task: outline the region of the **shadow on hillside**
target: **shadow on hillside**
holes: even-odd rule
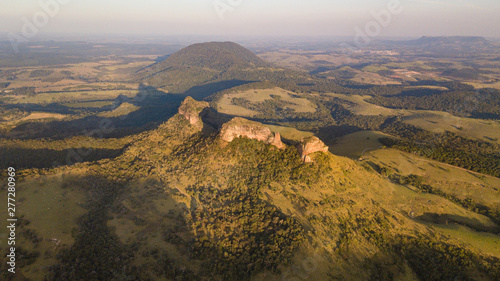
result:
[[[204,85],[196,86],[192,87],[181,95],[185,97],[190,96],[197,100],[202,100],[206,98],[215,93],[228,89],[246,84],[253,83],[257,81],[235,80],[227,80],[229,81],[224,81],[209,83]]]
[[[429,213],[425,213],[422,215],[415,218],[419,220],[436,224],[445,224],[454,223],[468,227],[476,231],[484,232],[488,232],[496,234],[500,232],[500,226],[494,225],[496,226],[488,226],[483,224],[482,222],[475,218],[466,217],[453,214],[443,214]]]
[[[330,147],[330,152],[332,152],[331,149],[338,139],[346,135],[364,130],[361,128],[356,126],[346,125],[341,125],[339,126],[329,126],[320,128],[315,134],[318,138],[322,140],[325,144],[326,145]]]
[[[9,148],[2,148],[0,152],[0,159],[4,159],[5,161],[0,162],[0,168],[5,169],[9,167],[16,167],[16,169],[47,168],[64,165],[71,165],[83,162],[96,161],[109,158],[114,158],[120,155],[123,151],[123,149],[118,149],[74,148],[61,150],[45,149],[47,148],[37,149]]]
[[[34,122],[23,123],[7,133],[6,137],[23,139],[42,138],[61,139],[73,136],[83,135],[100,138],[118,138],[148,130],[155,128],[158,124],[167,120],[177,113],[178,108],[184,97],[181,95],[167,94],[150,86],[140,85],[136,96],[131,98],[124,96],[120,96],[115,99],[111,110],[117,108],[122,104],[126,102],[140,108],[139,109],[119,116],[111,117],[104,117],[93,115],[74,120],[64,121]],[[44,111],[40,105],[26,105],[25,109],[29,111]]]
[[[75,243],[57,256],[58,264],[51,266],[48,270],[49,274],[45,280],[144,280],[143,277],[153,273],[161,278],[172,279],[177,277],[183,280],[199,280],[192,271],[173,259],[171,253],[165,250],[174,248],[182,255],[189,256],[191,243],[194,238],[191,233],[184,214],[188,207],[183,203],[179,203],[174,197],[174,191],[164,188],[163,184],[151,179],[126,185],[118,181],[108,180],[113,177],[120,179],[121,175],[111,171],[104,175],[67,176],[64,180],[64,186],[82,190],[87,194],[86,202],[82,205],[88,212],[78,219],[78,226],[74,232]],[[137,260],[139,256],[142,262],[140,267],[134,266]],[[159,238],[161,242],[159,247],[155,242],[149,243]]]
[[[18,109],[29,112],[44,112],[61,114],[68,115],[72,115],[78,113],[73,109],[56,103],[44,104],[22,103],[24,104],[0,104],[6,109]]]

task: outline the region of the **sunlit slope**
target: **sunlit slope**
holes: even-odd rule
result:
[[[100,280],[228,280],[446,280],[461,279],[496,280],[499,276],[499,254],[495,249],[483,250],[497,239],[498,227],[491,219],[435,194],[424,193],[405,184],[396,184],[375,166],[356,162],[347,158],[321,152],[311,155],[313,163],[303,163],[295,147],[289,145],[283,149],[252,139],[238,138],[229,143],[222,141],[213,127],[192,116],[203,111],[203,104],[191,101],[188,112],[176,115],[156,129],[140,134],[121,156],[47,172],[68,174],[59,183],[69,187],[68,192],[83,192],[87,198],[78,200],[83,208],[72,235],[74,243],[66,245],[56,258],[48,261],[53,266],[40,268],[43,254],[50,246],[42,245],[29,253],[40,252],[25,275],[38,269],[40,280]],[[482,227],[490,232],[484,235],[469,231],[455,236],[452,231],[438,231],[442,217],[434,217],[430,214],[460,217],[461,221],[452,222],[459,227],[463,225]],[[42,206],[42,195],[33,194],[33,198],[24,202],[26,209]],[[28,179],[25,186],[36,186],[36,181]]]

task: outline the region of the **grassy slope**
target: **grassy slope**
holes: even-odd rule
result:
[[[182,269],[183,276],[202,276],[214,280],[240,272],[237,261],[253,248],[252,244],[242,247],[249,238],[244,235],[253,229],[265,237],[272,237],[278,226],[267,229],[260,224],[267,221],[267,217],[246,223],[241,219],[263,216],[259,203],[274,211],[276,218],[288,218],[301,224],[304,239],[298,248],[288,244],[302,234],[293,234],[278,248],[286,254],[278,261],[279,272],[272,267],[258,267],[260,260],[249,257],[260,273],[253,276],[253,280],[281,280],[288,277],[325,280],[330,276],[341,277],[348,280],[391,277],[400,280],[416,280],[414,271],[408,266],[412,263],[401,259],[391,246],[399,244],[398,234],[440,241],[470,250],[477,256],[483,248],[496,238],[491,236],[479,241],[445,232],[450,238],[434,234],[430,225],[410,218],[408,214],[441,213],[452,214],[477,221],[481,224],[492,224],[487,218],[470,212],[440,197],[416,192],[406,187],[394,184],[368,167],[363,167],[346,158],[327,154],[314,154],[315,164],[303,165],[293,149],[281,151],[256,141],[237,140],[226,146],[211,137],[203,137],[180,116],[176,115],[157,130],[143,134],[141,140],[127,150],[124,155],[114,160],[103,160],[100,165],[86,164],[83,169],[88,175],[105,176],[109,182],[123,182],[111,204],[101,211],[109,213],[106,225],[117,238],[118,244],[134,252],[134,259],[127,258],[126,263],[139,269],[140,274],[158,280]],[[236,195],[247,191],[251,199],[255,188],[261,192],[254,193],[261,199],[249,205],[251,209],[243,209],[233,202],[219,203],[224,197],[211,198],[210,187]],[[26,208],[39,207],[45,195],[40,194],[25,203]],[[227,213],[233,208],[239,212],[257,212],[249,217]],[[211,245],[225,249],[222,253],[214,250],[204,254],[203,249]],[[218,271],[216,267],[231,265],[227,271]],[[269,246],[278,238],[266,238]],[[29,268],[37,268],[42,260],[38,260]],[[36,186],[36,182],[27,182],[26,186]],[[195,246],[203,240],[205,247]],[[496,256],[495,250],[484,252]],[[48,245],[42,245],[41,250],[47,249]],[[78,254],[78,247],[71,250]],[[249,227],[241,233],[242,227]]]
[[[457,167],[453,167],[439,162],[421,158],[411,154],[391,149],[384,149],[371,152],[365,156],[365,160],[405,175],[414,174],[423,176],[426,183],[446,193],[451,194],[461,199],[468,197],[479,203],[496,210],[500,209],[500,197],[498,191],[500,187],[500,180],[494,177],[473,173]],[[499,256],[500,236],[476,231],[463,225],[457,225],[450,220],[449,224],[443,223],[433,223],[426,220],[419,222],[433,227],[439,232],[453,237],[471,245],[484,252]],[[461,216],[458,220],[464,224],[477,227],[495,226],[488,218],[463,210],[457,213],[451,212],[451,209],[439,204],[436,214],[443,214],[450,217],[454,214]],[[425,213],[431,213],[430,206],[436,206],[436,202],[432,200],[425,202],[425,200],[416,202],[411,199],[405,207],[408,212],[414,211],[416,217]],[[437,196],[421,194],[429,198],[437,198]]]

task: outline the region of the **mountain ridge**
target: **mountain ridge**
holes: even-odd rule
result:
[[[407,42],[418,45],[435,44],[473,44],[488,45],[492,45],[492,42],[483,37],[479,36],[423,36],[420,38],[415,40],[411,40]]]

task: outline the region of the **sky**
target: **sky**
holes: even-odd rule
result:
[[[26,36],[55,33],[88,34],[201,35],[248,36],[357,36],[361,33],[386,37],[402,37],[471,35],[500,38],[500,1],[495,0],[301,0],[124,0],[0,0],[0,33],[13,33]]]

